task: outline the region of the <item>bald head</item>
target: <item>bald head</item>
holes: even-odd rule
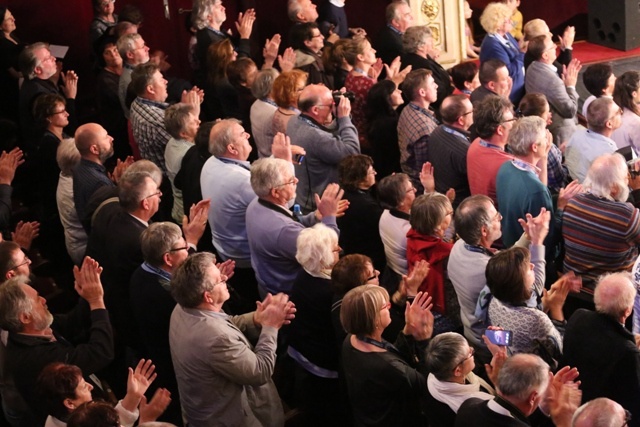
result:
[[[303,112],[307,112],[314,106],[321,103],[321,99],[327,96],[331,97],[331,92],[326,86],[318,84],[312,84],[305,87],[300,94],[298,102],[299,109]]]
[[[614,273],[607,275],[601,277],[594,291],[594,302],[597,311],[624,322],[631,312],[636,294],[636,290],[631,277],[629,273],[622,272],[620,273]]]
[[[97,139],[100,132],[105,130],[104,128],[98,124],[94,123],[89,123],[79,127],[76,131],[75,136],[75,140],[76,146],[79,152],[84,156],[89,153],[91,146],[95,144],[96,139]]]
[[[573,417],[571,427],[618,427],[624,425],[626,420],[625,411],[623,407],[614,401],[607,398],[597,398],[585,404],[578,408]]]

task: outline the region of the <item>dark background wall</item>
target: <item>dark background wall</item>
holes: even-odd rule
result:
[[[80,100],[83,116],[92,117],[91,98],[94,76],[89,59],[88,27],[93,15],[91,0],[4,0],[16,18],[17,34],[24,42],[46,41],[50,43],[72,46],[65,61],[65,69],[74,69],[79,75]],[[190,72],[187,60],[187,46],[190,35],[185,22],[188,12],[180,14],[179,9],[187,10],[191,9],[191,0],[167,0],[171,17],[170,21],[165,18],[163,0],[126,0],[140,8],[146,18],[140,32],[151,49],[161,49],[169,55],[169,61],[172,65],[171,74],[189,79]],[[253,36],[254,52],[259,53],[266,39],[279,32],[285,41],[291,24],[286,15],[287,0],[225,0],[228,19],[224,26],[231,29],[238,11],[254,6],[258,16]],[[538,17],[546,21],[553,32],[558,33],[568,24],[577,26],[578,39],[586,39],[586,0],[523,0],[520,9],[526,20]],[[350,26],[364,27],[370,34],[375,34],[384,24],[384,10],[389,0],[347,0],[346,5]],[[470,0],[476,21],[488,0]],[[125,4],[124,0],[116,0],[116,13]],[[476,32],[481,33],[480,25],[475,25]],[[315,0],[319,4],[324,0]]]

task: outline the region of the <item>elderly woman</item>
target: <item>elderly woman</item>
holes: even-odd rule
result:
[[[370,191],[375,184],[375,178],[376,174],[371,157],[359,154],[345,157],[338,165],[339,184],[344,190],[343,198],[349,201],[349,207],[343,216],[337,219],[337,223],[340,230],[340,244],[346,254],[358,253],[366,255],[371,258],[376,269],[382,271],[386,264],[384,249],[378,230],[379,218],[384,210]]]
[[[273,98],[278,107],[273,116],[272,127],[272,131],[274,135],[279,132],[286,134],[288,122],[291,118],[300,114],[298,108],[298,98],[300,93],[306,85],[307,73],[297,69],[281,73],[275,80],[273,84]]]
[[[529,21],[524,25],[523,30],[524,36],[521,50],[526,51],[524,58],[525,71],[533,61],[533,57],[527,49],[529,41],[538,36],[551,34],[548,26],[544,20],[540,19],[534,19]],[[560,52],[553,64],[556,68],[560,77],[563,73],[563,66],[568,66],[572,59],[572,46],[575,36],[575,27],[568,26],[560,37]]]
[[[338,260],[340,249],[336,232],[322,224],[316,225],[301,231],[297,239],[297,248],[296,259],[304,269],[295,280],[291,293],[291,300],[296,306],[297,312],[288,332],[288,354],[296,362],[295,377],[295,389],[305,416],[309,417],[308,423],[320,421],[320,425],[334,425],[337,420],[340,405],[338,380],[339,356],[331,317],[332,293],[330,276],[331,270]]]
[[[456,299],[454,290],[448,278],[446,267],[453,244],[445,240],[445,233],[451,224],[454,212],[450,201],[445,195],[438,193],[431,193],[417,197],[411,206],[410,217],[411,228],[407,234],[407,261],[410,266],[421,260],[426,260],[430,265],[431,271],[420,287],[420,291],[426,291],[433,298],[434,324],[434,330],[435,334],[447,331],[453,331],[457,325],[456,317],[459,313],[459,309],[448,308]]]
[[[550,150],[547,156],[547,185],[551,192],[556,194],[570,182],[570,178],[568,170],[562,162],[562,152],[555,144],[551,144]],[[524,96],[519,104],[518,111],[519,115],[523,117],[532,116],[537,116],[542,118],[548,127],[552,122],[552,114],[547,100],[544,94],[537,93],[529,93]]]
[[[513,27],[511,17],[513,12],[506,4],[493,2],[487,5],[484,10],[480,18],[480,22],[487,34],[482,43],[480,51],[480,59],[481,63],[490,59],[498,59],[505,63],[513,82],[510,99],[517,106],[524,93],[524,53],[520,51],[518,43],[510,33]]]
[[[394,82],[389,80],[384,80],[375,84],[366,95],[364,132],[370,145],[371,154],[378,173],[378,178],[383,178],[394,173],[401,171],[397,129],[398,115],[397,108],[403,103],[402,92]]]
[[[343,299],[340,316],[343,326],[349,334],[343,343],[342,360],[349,397],[352,408],[355,425],[402,426],[422,426],[426,424],[421,414],[419,401],[425,394],[425,375],[417,370],[421,366],[424,355],[424,346],[433,333],[433,320],[430,310],[430,299],[426,293],[418,293],[412,304],[405,311],[405,327],[399,335],[394,345],[382,339],[382,333],[391,322],[389,294],[383,287],[372,285],[363,285],[355,288],[348,292]]]
[[[73,139],[64,139],[60,144],[58,148],[56,158],[60,171],[56,194],[56,201],[61,223],[64,229],[65,246],[70,257],[76,265],[80,265],[85,254],[88,238],[87,234],[78,217],[73,198],[73,177],[72,172],[74,167],[80,162],[80,154]]]
[[[438,86],[437,93],[437,101],[431,104],[436,111],[437,111],[441,103],[446,97],[452,93],[454,89],[451,83],[451,78],[445,69],[436,61],[440,52],[434,45],[434,41],[431,30],[428,26],[413,26],[408,28],[402,37],[402,43],[404,54],[402,57],[402,64],[405,66],[412,66],[412,70],[423,69],[431,70],[434,80]]]
[[[267,157],[271,155],[271,147],[274,135],[272,128],[273,117],[278,107],[273,98],[273,88],[274,82],[280,73],[274,68],[269,68],[258,72],[251,87],[251,92],[255,100],[250,109],[250,113],[251,133],[255,141],[257,148],[259,157]]]
[[[93,386],[84,380],[81,370],[77,366],[58,362],[54,362],[46,366],[38,377],[37,387],[48,414],[45,427],[59,427],[66,426],[70,416],[78,407],[93,400],[92,394]],[[127,393],[123,399],[119,401],[115,408],[115,412],[120,419],[120,425],[126,427],[133,426],[140,415],[140,423],[155,420],[162,412],[170,400],[168,391],[160,389],[148,405],[140,406],[140,413],[138,407],[148,387],[156,379],[155,368],[150,360],[141,359],[134,370],[129,368],[127,384]],[[159,404],[162,399],[160,411],[150,406]]]
[[[521,247],[512,247],[496,254],[488,262],[486,272],[487,283],[493,296],[488,308],[489,324],[513,331],[513,343],[509,350],[513,353],[536,353],[549,363],[558,359],[562,352],[562,336],[566,322],[562,309],[571,284],[572,275],[565,275],[550,287],[552,288],[542,296],[542,309],[528,306],[527,303],[537,289],[541,289],[544,282],[544,262],[532,264],[529,250]]]
[[[475,367],[474,350],[462,335],[452,332],[448,332],[436,336],[431,340],[426,352],[426,365],[428,369],[427,386],[428,396],[426,400],[425,410],[429,415],[429,423],[431,427],[453,427],[456,414],[461,404],[470,397],[485,400],[493,399],[495,391],[486,381],[472,372]],[[492,376],[497,373],[492,371]]]
[[[627,146],[631,146],[637,155],[640,153],[640,107],[637,105],[640,104],[640,72],[636,71],[628,71],[620,75],[616,80],[613,94],[614,102],[623,109],[621,126],[612,133],[611,137],[615,142],[618,148],[622,148]]]
[[[105,32],[118,23],[118,15],[114,13],[115,5],[115,0],[92,0],[94,12],[94,18],[90,24],[90,38],[92,44],[97,41]]]

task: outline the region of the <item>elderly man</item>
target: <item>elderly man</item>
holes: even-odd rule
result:
[[[584,181],[591,164],[597,156],[614,152],[618,149],[615,143],[611,138],[612,133],[621,126],[623,110],[610,98],[602,97],[593,101],[589,107],[587,117],[589,129],[582,129],[575,132],[566,147],[565,152],[566,165],[572,178],[580,181]]]
[[[128,89],[131,81],[132,72],[137,65],[144,64],[149,61],[149,48],[142,37],[136,33],[124,35],[118,39],[117,44],[118,51],[123,60],[123,69],[119,80],[118,91],[118,95],[122,109],[127,119],[130,117],[129,103],[127,102],[127,98],[130,98]]]
[[[296,203],[300,204],[303,211],[309,212],[315,209],[315,203],[314,194],[321,194],[328,184],[338,182],[338,165],[341,160],[349,155],[360,153],[360,147],[357,131],[350,118],[351,106],[349,99],[341,97],[337,108],[330,90],[323,85],[309,85],[301,92],[298,103],[301,115],[288,121],[287,134],[293,143],[301,147],[307,152],[300,165],[296,165],[296,175],[300,181],[297,191]],[[337,115],[335,128],[330,127],[334,119],[333,112],[335,106]]]
[[[72,71],[60,72],[60,77],[63,85],[61,90],[52,79],[57,72],[56,58],[52,56],[46,43],[39,42],[28,46],[22,50],[19,57],[20,69],[25,79],[20,89],[19,98],[19,114],[21,131],[24,140],[32,144],[36,142],[38,128],[33,117],[32,108],[36,98],[43,94],[60,94],[66,99],[66,109],[69,114],[69,124],[66,132],[70,134],[74,131],[76,122],[75,99],[77,91],[78,76]]]
[[[584,285],[583,291],[591,293],[598,276],[609,272],[630,271],[638,255],[637,245],[640,241],[640,212],[626,201],[629,193],[628,168],[623,157],[617,153],[603,155],[595,159],[589,170],[584,185],[587,192],[571,198],[564,211],[562,229],[566,251],[564,263],[564,271],[573,271],[578,275],[582,276]],[[638,186],[634,179],[634,189]]]
[[[249,203],[257,197],[250,184],[250,165],[247,160],[252,148],[249,142],[249,136],[237,119],[226,119],[216,123],[211,130],[209,138],[209,151],[212,155],[203,166],[200,181],[203,197],[212,200],[212,207],[209,212],[209,223],[211,228],[213,244],[222,260],[232,260],[236,266],[235,274],[230,283],[241,296],[239,308],[242,312],[250,311],[258,297],[257,285],[255,273],[251,267],[251,253],[249,244],[245,217]],[[283,150],[276,148],[273,155],[280,157],[282,151],[288,153],[287,160],[291,161],[290,148],[283,134],[278,134],[275,141]]]
[[[89,123],[79,127],[75,134],[75,143],[81,157],[79,163],[73,170],[73,198],[78,217],[81,222],[85,220],[87,204],[96,190],[102,187],[116,187],[114,183],[107,174],[104,162],[114,154],[113,139],[102,126],[95,123]],[[123,164],[115,172],[114,176],[118,177],[127,166]]]
[[[580,373],[581,386],[585,402],[601,396],[609,398],[631,411],[633,419],[629,426],[640,426],[640,351],[637,346],[638,336],[634,336],[624,325],[626,320],[632,312],[636,291],[631,275],[627,273],[613,273],[601,277],[596,285],[594,296],[596,312],[579,308],[569,319],[564,336],[563,355],[562,363],[577,367]]]
[[[434,81],[431,71],[424,69],[410,71],[402,85],[402,90],[410,101],[400,115],[397,128],[398,134],[398,142],[400,153],[400,162],[402,171],[408,175],[420,194],[424,189],[419,178],[423,164],[429,160],[428,153],[428,142],[430,134],[437,128],[438,122],[429,106],[436,101],[438,85]]]
[[[230,297],[226,282],[227,278],[215,265],[215,257],[209,253],[200,253],[189,257],[171,279],[172,294],[178,304],[171,315],[169,337],[171,352],[186,420],[189,425],[200,426],[234,425],[279,427],[284,425],[284,417],[281,402],[272,379],[276,357],[277,337],[279,328],[293,318],[294,307],[285,295],[268,296],[258,307],[257,311],[238,316],[228,316],[221,307]]]
[[[385,14],[386,26],[378,33],[373,42],[373,46],[377,52],[378,57],[386,64],[391,64],[394,59],[402,54],[402,36],[413,23],[413,17],[409,6],[404,0],[395,0],[386,7]]]
[[[474,105],[488,96],[495,95],[508,99],[513,83],[505,63],[497,59],[491,59],[481,63],[479,70],[479,76],[480,86],[473,91],[470,96],[470,100]]]
[[[516,119],[513,110],[512,104],[507,97],[491,95],[474,105],[473,119],[476,132],[478,136],[471,145],[467,154],[467,172],[471,194],[483,194],[489,196],[497,205],[496,184],[497,173],[502,165],[514,157],[505,151],[510,131]]]
[[[557,46],[553,41],[550,34],[534,37],[528,44],[528,49],[535,61],[527,69],[525,77],[525,86],[527,93],[542,93],[547,99],[553,119],[549,129],[553,135],[555,144],[559,145],[569,140],[576,129],[576,115],[578,111],[578,102],[579,96],[576,90],[576,85],[581,65],[577,59],[572,60],[566,68],[562,78],[557,75],[557,68],[553,65],[557,58]]]
[[[574,414],[571,425],[571,427],[608,427],[612,425],[617,426],[634,425],[629,422],[629,413],[619,404],[610,399],[604,398],[597,398],[586,403],[579,407]]]
[[[184,211],[182,195],[182,191],[175,187],[174,180],[181,168],[183,158],[186,152],[193,146],[200,124],[200,120],[195,112],[193,104],[183,103],[179,103],[171,106],[165,111],[165,126],[167,131],[171,136],[165,148],[164,156],[167,173],[173,193],[173,200],[172,217],[176,222],[181,223],[184,215]]]
[[[472,426],[477,427],[501,426],[506,427],[526,427],[531,425],[528,417],[542,404],[548,389],[556,385],[562,390],[563,384],[574,379],[577,373],[571,372],[571,380],[567,372],[559,373],[554,377],[550,374],[549,367],[539,356],[531,354],[516,354],[505,361],[499,372],[496,384],[497,398],[489,400],[485,400],[477,398],[470,398],[461,405],[456,416],[455,426],[460,427]],[[556,422],[555,416],[565,416],[555,409],[553,413]],[[550,404],[546,409],[547,414],[554,405]],[[572,410],[571,406],[566,404],[567,409]]]
[[[487,326],[485,302],[488,290],[485,275],[486,265],[495,252],[492,248],[493,243],[502,236],[501,221],[502,217],[489,197],[482,195],[475,195],[463,200],[455,212],[456,232],[460,238],[453,246],[448,263],[448,273],[457,295],[460,308],[460,315],[464,329],[464,335],[479,352],[480,359],[488,362],[491,358],[482,339],[482,335]],[[529,247],[531,254],[531,262],[535,265],[544,265],[545,250],[543,244],[548,228],[548,216],[542,215],[527,221],[526,231],[514,246]],[[542,285],[533,294],[529,304],[533,307],[537,306],[536,296],[542,294]],[[482,310],[476,310],[480,297],[484,298],[480,303]]]
[[[322,56],[322,50],[324,46],[324,38],[315,22],[305,22],[293,26],[290,34],[291,46],[295,51],[295,60],[294,67],[308,73],[307,84],[323,84],[330,89],[334,88],[333,76],[325,71]]]
[[[263,158],[253,163],[251,170],[251,186],[258,198],[253,200],[247,208],[246,219],[247,235],[251,252],[251,263],[255,272],[261,294],[281,292],[290,292],[293,282],[302,268],[295,259],[297,238],[301,230],[316,223],[321,222],[338,232],[336,221],[336,215],[343,211],[346,206],[340,203],[343,193],[337,184],[329,184],[320,198],[317,194],[314,195],[317,206],[317,210],[306,215],[292,214],[287,207],[295,197],[298,180],[293,174],[289,163],[280,159]]]
[[[184,238],[181,229],[175,224],[168,222],[161,222],[152,224],[142,232],[140,246],[145,261],[134,272],[130,281],[130,303],[135,317],[143,347],[140,356],[153,360],[158,377],[152,385],[152,390],[165,387],[171,392],[172,402],[163,415],[163,420],[181,424],[181,416],[178,389],[170,353],[169,337],[169,326],[171,314],[176,304],[170,292],[170,281],[177,268],[185,262],[191,249]]]
[[[36,394],[35,386],[38,375],[47,364],[56,361],[78,365],[86,377],[105,368],[111,361],[114,355],[112,331],[103,299],[103,291],[100,279],[101,268],[96,261],[86,257],[81,268],[74,268],[75,286],[83,300],[70,314],[53,316],[47,309],[46,302],[29,284],[28,278],[22,275],[12,278],[0,287],[0,327],[9,332],[6,351],[5,370],[12,375],[16,387],[31,409],[38,417],[43,415],[41,403]],[[77,339],[84,328],[89,340],[76,346],[66,339]]]
[[[468,97],[461,95],[453,95],[444,99],[440,108],[440,113],[443,123],[434,130],[429,137],[429,159],[434,169],[434,175],[436,191],[444,194],[449,188],[454,188],[456,197],[452,204],[455,209],[470,193],[467,175],[467,154],[470,144],[470,136],[468,131],[473,122],[473,107]]]
[[[289,0],[287,7],[287,13],[289,18],[292,22],[297,23],[315,22],[318,18],[317,6],[310,0]]]

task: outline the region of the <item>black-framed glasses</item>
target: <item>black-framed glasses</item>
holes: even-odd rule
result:
[[[294,177],[292,179],[286,182],[279,184],[273,187],[275,188],[282,187],[280,186],[285,186],[291,184],[295,184],[297,179],[298,178]]]
[[[500,124],[503,124],[511,122],[518,120],[518,118],[516,117],[513,118],[501,121]]]
[[[374,269],[373,275],[367,278],[366,283],[376,279],[378,278],[380,273],[379,271]]]
[[[189,246],[187,244],[187,246],[175,248],[171,248],[168,252],[175,252],[183,250],[189,250]]]
[[[150,195],[145,197],[144,199],[146,199],[156,196],[162,196],[162,193],[159,189],[158,191]]]
[[[466,357],[460,362],[456,365],[456,368],[461,365],[465,362],[473,357],[475,353],[475,348],[471,347],[470,346],[470,351],[467,357]]]
[[[465,116],[473,113],[474,111],[473,109],[469,111],[462,114],[461,115],[460,117],[464,117]]]
[[[27,265],[31,263],[31,261],[29,257],[25,255],[25,256],[22,262],[16,265],[9,270],[14,270],[24,265]]]

